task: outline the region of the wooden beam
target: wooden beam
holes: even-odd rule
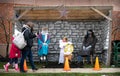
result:
[[[91,9],[99,14],[109,20],[112,21],[112,19],[111,18],[107,16],[103,13],[97,9],[93,7],[91,7]]]
[[[33,8],[33,10],[43,10],[47,9],[45,10],[49,9],[53,10],[56,9],[57,9],[61,6],[55,5],[57,6],[52,5],[54,6],[37,6],[23,5],[14,5],[14,9],[17,10],[22,10],[30,8]],[[66,9],[79,10],[88,10],[90,6],[65,6]],[[112,9],[112,6],[94,6],[95,8],[103,10],[105,9],[110,10]]]
[[[26,9],[23,13],[22,12],[18,18],[15,19],[18,20],[21,18],[33,8],[29,8],[31,9]]]

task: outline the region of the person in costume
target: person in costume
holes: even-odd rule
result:
[[[43,27],[42,30],[42,31],[43,32],[39,33],[38,38],[38,54],[40,57],[41,62],[42,60],[47,61],[48,49],[50,41],[50,35],[48,33],[48,28],[47,27]]]
[[[93,55],[95,51],[94,51],[96,43],[97,43],[97,39],[95,35],[94,34],[93,30],[91,29],[87,31],[87,33],[84,38],[82,46],[82,50],[81,51],[83,52],[79,52],[78,60],[78,64],[79,62],[82,66],[84,64],[82,63],[83,57],[81,56],[86,56],[87,58],[87,63],[91,63],[90,60],[90,55]],[[82,54],[81,55],[81,53],[82,53]]]
[[[68,38],[64,37],[62,40],[59,41],[59,47],[60,47],[60,55],[59,55],[59,61],[58,64],[63,64],[64,63],[65,58],[67,56],[69,57],[69,60],[71,60],[71,55],[73,51],[73,46],[72,49],[69,46],[71,46],[72,43],[68,41]],[[70,45],[69,44],[70,44]],[[71,51],[72,50],[72,51]]]
[[[59,44],[60,50],[59,60],[58,64],[64,63],[64,50],[65,46],[67,43],[68,39],[65,37],[61,40],[59,40]]]

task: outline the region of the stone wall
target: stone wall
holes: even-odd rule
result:
[[[49,33],[51,36],[51,41],[49,47],[49,52],[48,57],[49,61],[58,61],[59,57],[60,48],[59,47],[59,40],[63,38],[64,36],[68,37],[68,40],[72,42],[74,45],[74,53],[75,53],[81,49],[82,42],[84,37],[86,34],[87,30],[92,29],[93,29],[94,32],[98,40],[98,41],[95,48],[96,51],[102,51],[104,47],[107,36],[107,33],[106,33],[108,30],[108,22],[107,24],[105,20],[101,21],[32,21],[36,24],[34,28],[35,29],[34,32],[37,32],[38,30],[41,31],[41,28],[45,26],[49,28]],[[34,45],[32,49],[33,49],[33,57],[36,62],[37,60],[38,62],[39,58],[37,54],[37,39],[34,39]],[[76,54],[74,54],[73,60],[76,60]],[[22,21],[21,24],[24,24],[25,22],[26,21]]]

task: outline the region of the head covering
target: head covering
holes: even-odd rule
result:
[[[42,30],[42,32],[40,33],[44,34],[48,34],[48,28],[47,27],[43,27]]]
[[[86,34],[85,39],[89,38],[90,37],[95,37],[94,33],[92,29],[89,29],[87,32],[87,36]]]

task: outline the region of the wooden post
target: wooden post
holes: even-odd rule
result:
[[[97,9],[93,7],[91,7],[91,9],[99,14],[109,20],[112,21],[112,19],[111,18],[107,16],[103,13]]]
[[[110,66],[111,58],[112,49],[111,45],[112,39],[111,40],[112,36],[111,33],[112,35],[112,23],[113,22],[109,21],[109,45],[107,54],[108,56],[107,55],[107,60],[106,65],[109,66]],[[110,18],[112,15],[112,11],[109,11]]]

